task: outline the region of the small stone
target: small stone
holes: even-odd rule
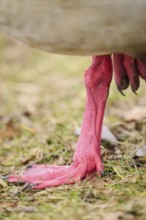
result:
[[[106,141],[107,141],[113,145],[114,146],[116,146],[118,143],[117,139],[114,135],[106,125],[103,125],[102,129],[101,140]],[[81,132],[81,128],[79,127],[78,126],[75,130],[75,135],[79,136]]]
[[[137,149],[135,155],[135,156],[139,157],[143,157],[146,156],[146,146],[145,146],[141,148],[139,148]]]

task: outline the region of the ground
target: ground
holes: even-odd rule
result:
[[[70,163],[78,138],[75,134],[75,129],[81,125],[85,99],[85,92],[83,84],[83,73],[90,63],[90,57],[76,57],[62,56],[49,54],[31,49],[19,43],[0,37],[0,100],[1,104],[0,113],[0,175],[6,175],[9,173],[13,173],[31,163],[58,164],[63,164]],[[0,219],[5,219],[16,220],[22,218],[25,220],[34,219],[47,219],[56,220],[60,218],[70,220],[74,219],[78,220],[101,219],[113,220],[124,219],[145,219],[146,213],[146,186],[145,157],[136,158],[135,153],[137,148],[146,146],[146,113],[142,110],[146,104],[146,86],[143,82],[137,96],[129,90],[125,92],[126,97],[123,97],[117,90],[113,81],[107,106],[105,118],[105,123],[118,139],[118,145],[113,149],[108,142],[102,142],[102,158],[104,163],[105,171],[103,177],[94,176],[74,185],[48,189],[41,191],[35,191],[31,190],[26,192],[21,191],[22,186],[16,186],[0,180]],[[140,109],[133,114],[135,106]]]

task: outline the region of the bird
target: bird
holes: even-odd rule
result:
[[[84,78],[86,93],[86,100],[84,116],[80,135],[71,165],[36,165],[28,166],[22,175],[15,175],[11,174],[7,176],[7,181],[13,183],[22,182],[26,183],[26,188],[41,189],[45,189],[49,187],[55,187],[67,184],[73,184],[96,172],[97,174],[101,175],[104,169],[102,165],[100,144],[101,138],[101,132],[103,121],[105,107],[109,92],[111,82],[114,75],[116,85],[119,91],[124,95],[124,90],[131,86],[132,90],[135,94],[140,85],[140,78],[146,81],[146,4],[145,0],[89,0],[20,0],[0,0],[0,32],[19,41],[21,41],[30,46],[51,53],[86,56],[92,56],[92,61],[90,67],[85,71]]]

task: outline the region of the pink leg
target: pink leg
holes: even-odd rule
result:
[[[105,106],[109,90],[110,84],[112,77],[112,63],[110,54],[103,56],[94,56],[91,66],[88,69],[85,74],[85,83],[87,94],[87,98],[85,110],[83,123],[80,137],[77,146],[73,159],[73,163],[69,166],[54,166],[36,165],[26,169],[25,173],[22,175],[12,175],[8,176],[8,182],[16,182],[37,183],[33,188],[38,189],[43,189],[49,187],[55,186],[59,186],[65,184],[72,184],[84,178],[88,175],[93,173],[97,171],[100,175],[103,169],[103,168],[100,156],[100,141],[103,118]]]

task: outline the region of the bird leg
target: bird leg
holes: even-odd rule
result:
[[[100,147],[101,131],[102,125],[105,106],[107,98],[112,77],[112,63],[110,54],[103,56],[94,56],[91,65],[85,73],[85,83],[87,95],[84,117],[83,123],[80,136],[75,153],[73,157],[73,161],[71,165],[67,166],[54,166],[36,165],[27,168],[23,175],[12,175],[8,176],[8,182],[21,182],[30,183],[34,189],[44,189],[50,187],[59,186],[65,184],[72,184],[83,179],[87,176],[95,172],[98,172],[98,174],[101,174],[103,167],[100,156]]]

